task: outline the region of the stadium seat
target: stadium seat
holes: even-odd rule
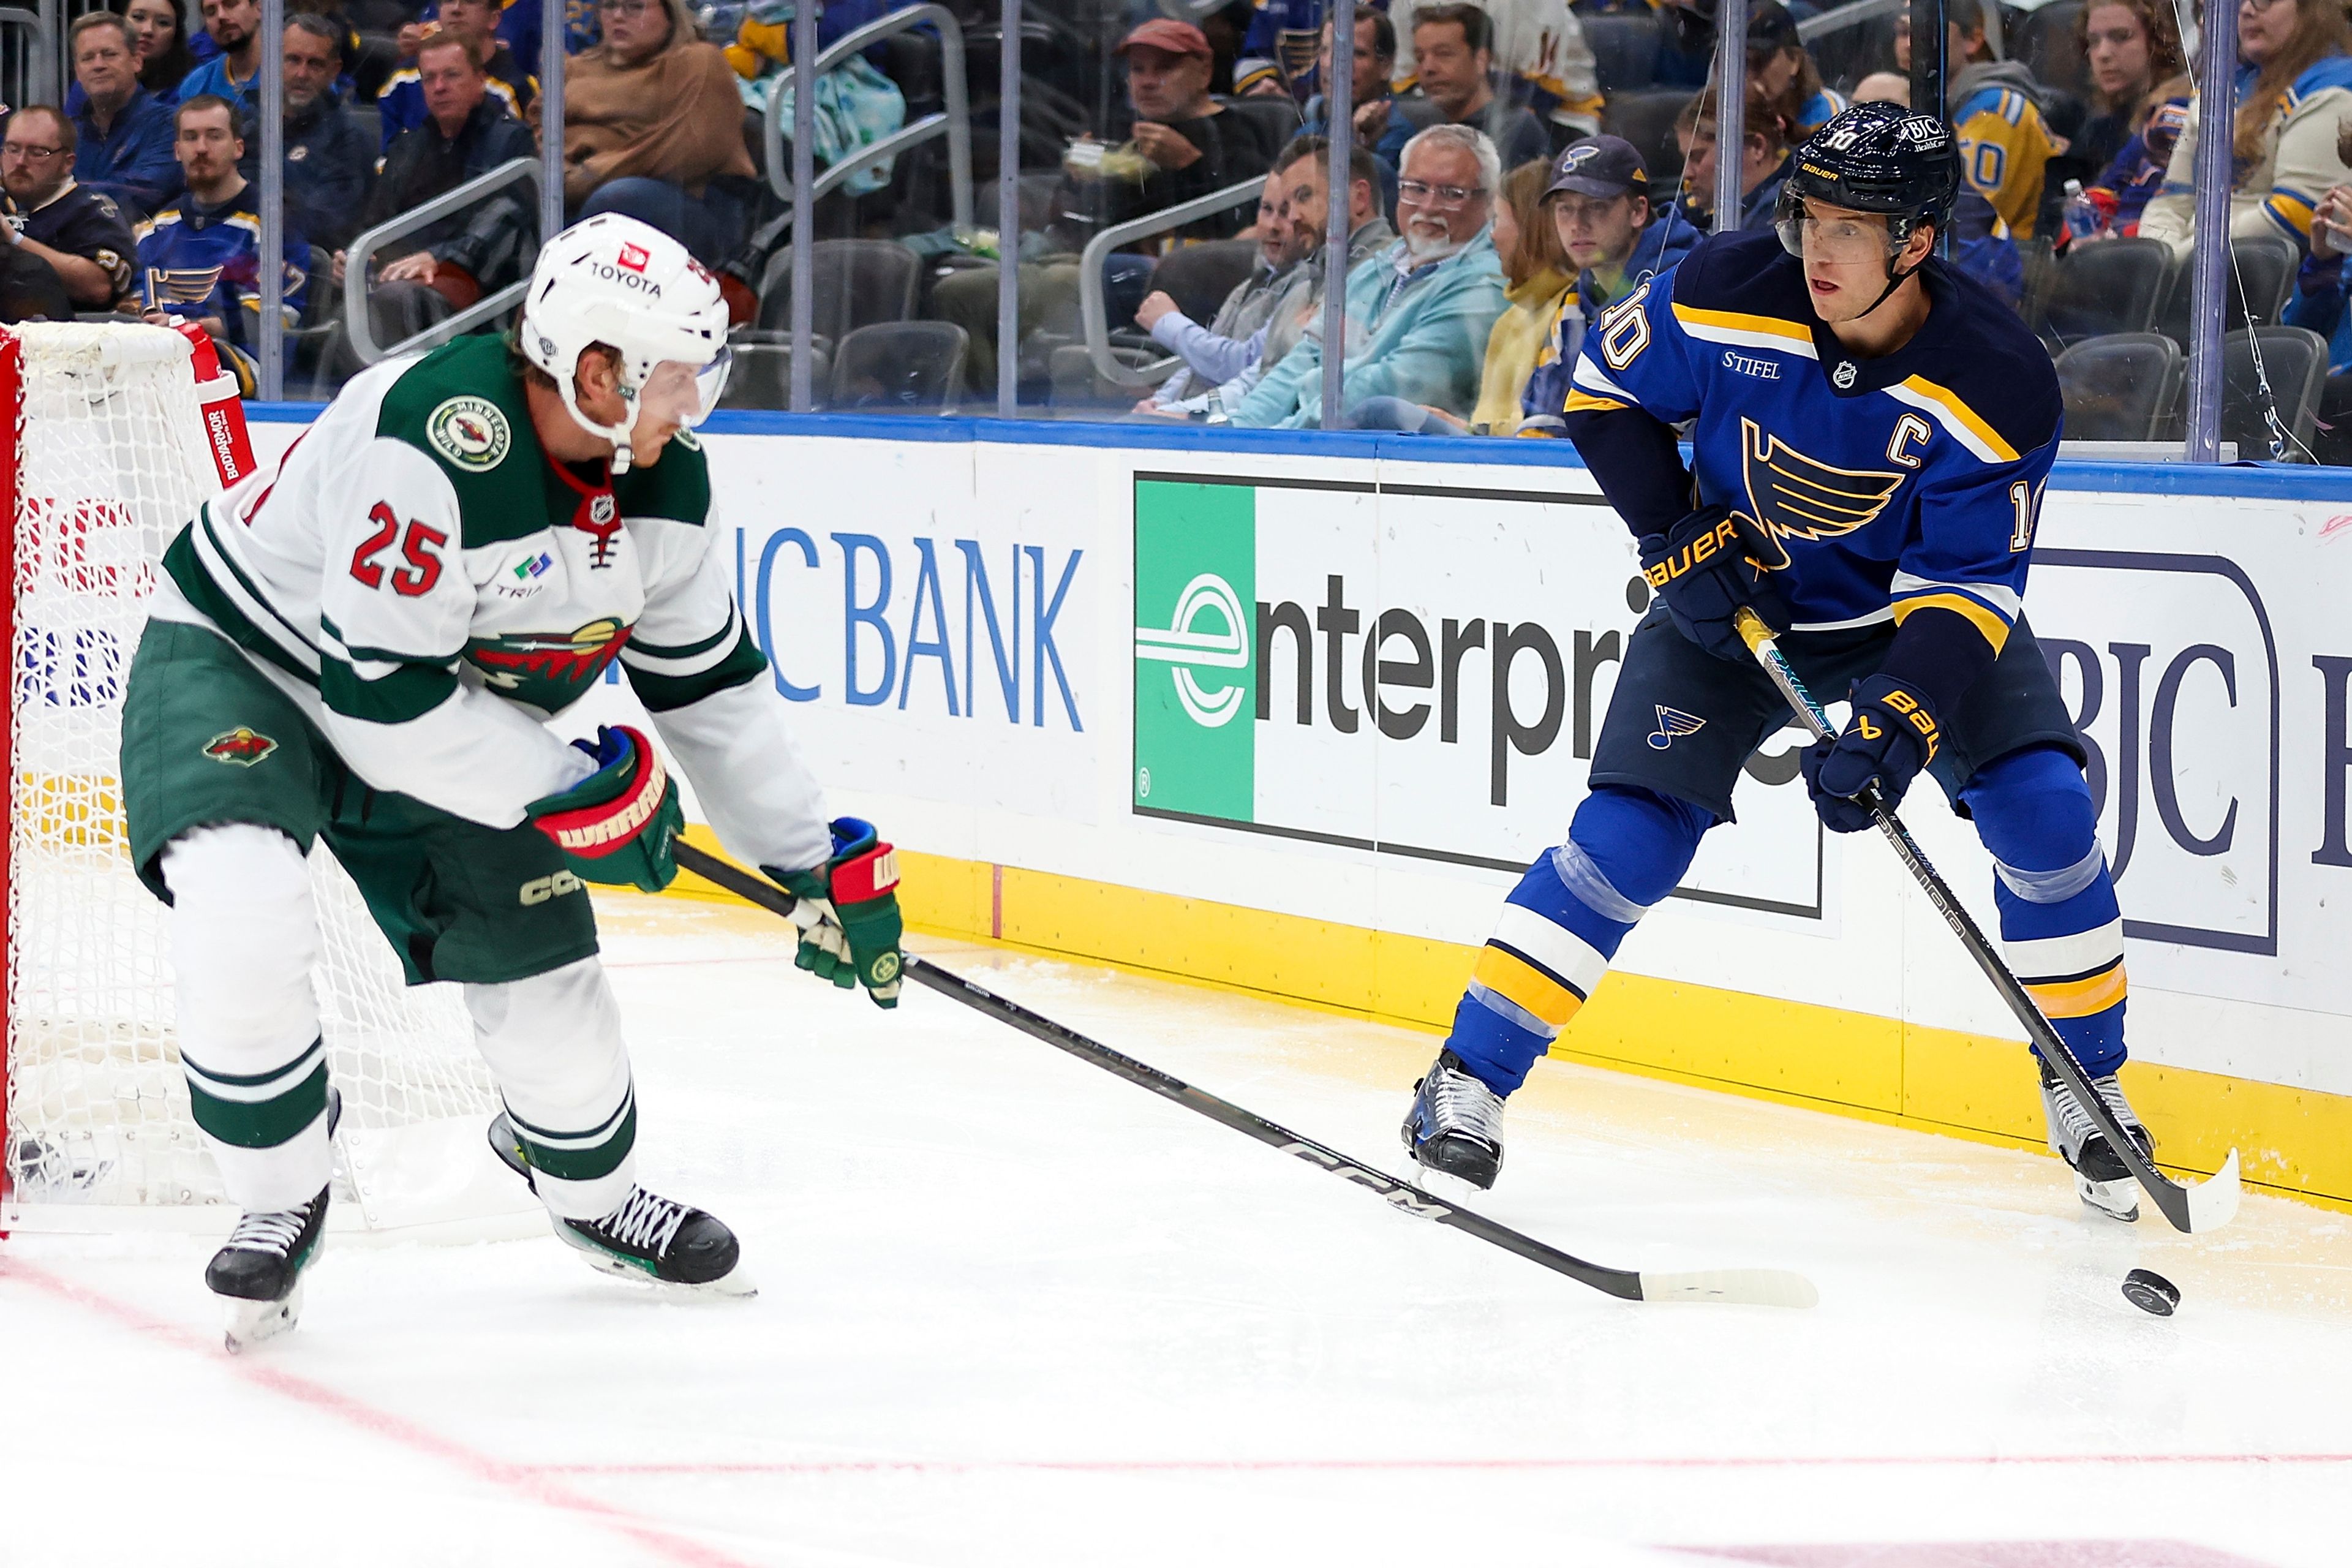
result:
[[[837,341],[856,328],[881,322],[901,321],[912,317],[922,263],[913,249],[894,239],[819,239],[813,247],[814,286],[813,331]],[[785,244],[772,257],[761,282],[757,326],[772,330],[788,330],[792,324],[793,249]]]
[[[1286,96],[1241,98],[1225,97],[1217,100],[1224,111],[1239,113],[1244,119],[1261,122],[1276,146],[1280,146],[1300,132],[1301,119],[1297,105]]]
[[[2327,377],[2323,385],[2312,444],[2317,462],[2331,466],[2352,466],[2352,373],[2339,373]]]
[[[2241,460],[2272,458],[2273,435],[2267,416],[2273,406],[2288,437],[2287,450],[2276,455],[2288,461],[2309,462],[2321,393],[2327,373],[2327,343],[2316,332],[2284,325],[2234,331],[2224,339],[2223,400],[2220,439],[2237,443]],[[2257,374],[2257,348],[2262,374]]]
[[[2088,340],[2067,349],[2054,363],[2064,403],[2064,437],[2071,440],[2145,441],[2158,438],[2176,397],[2186,357],[2178,342],[2155,332],[2131,332]]]
[[[841,339],[833,363],[829,406],[836,411],[952,413],[961,382],[970,342],[962,328],[951,322],[928,321],[889,321],[859,327]]]
[[[2231,249],[2234,276],[2224,280],[2225,331],[2248,326],[2274,324],[2292,293],[2301,260],[2299,249],[2283,236],[2263,235],[2232,240]],[[2187,345],[2195,287],[2192,257],[2179,261],[2155,329]]]
[[[2172,249],[2164,242],[2148,238],[2128,237],[2076,245],[2058,262],[2042,327],[2042,336],[2063,345],[2092,338],[2149,331],[2164,298],[2173,262]]]
[[[1661,21],[1655,13],[1643,12],[1582,15],[1579,17],[1583,35],[1594,57],[1599,86],[1605,96],[1648,88],[1654,80]]]
[[[1628,141],[1643,154],[1645,169],[1654,186],[1679,181],[1683,160],[1673,125],[1683,106],[1695,95],[1687,88],[1666,88],[1626,92],[1611,96],[1603,109],[1602,130]]]
[[[2008,57],[2024,63],[2038,81],[2051,88],[2080,97],[2087,96],[2089,86],[2087,60],[2077,36],[2077,20],[2084,9],[2083,0],[2062,0],[2029,13],[2009,35]]]
[[[787,334],[746,328],[730,334],[730,346],[734,363],[719,406],[733,409],[782,410],[790,407],[792,350]],[[830,394],[831,359],[824,346],[811,346],[813,403],[822,407]]]
[[[1150,289],[1170,294],[1187,316],[1203,325],[1210,323],[1229,293],[1251,273],[1258,248],[1255,240],[1225,240],[1180,247],[1159,262],[1150,278]]]

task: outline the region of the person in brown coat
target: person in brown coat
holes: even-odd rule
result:
[[[636,217],[675,237],[706,265],[716,266],[740,244],[744,205],[730,183],[756,174],[743,141],[743,109],[735,73],[717,47],[701,40],[682,0],[600,0],[604,43],[572,58],[567,67],[564,97],[565,200],[573,219],[613,211]]]

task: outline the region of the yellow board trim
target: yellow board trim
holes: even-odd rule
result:
[[[1550,1053],[1554,1057],[1864,1120],[2046,1153],[2037,1081],[2021,1044],[1869,1015],[1611,971]],[[1021,868],[899,849],[901,907],[912,929],[1185,980],[1442,1034],[1481,949]],[[2236,1146],[2247,1186],[2352,1212],[2352,1098],[2138,1061],[2122,1069],[2132,1101],[2161,1138],[2161,1164],[2175,1172],[2208,1173]],[[730,900],[713,883],[682,873],[672,893]],[[708,827],[688,827],[688,841],[719,853]]]
[[[1671,307],[1676,318],[1686,325],[1712,326],[1723,330],[1753,332],[1780,337],[1812,347],[1813,338],[1810,328],[1786,320],[1743,312],[1709,310],[1675,303]]]
[[[1568,1023],[1582,1005],[1582,999],[1562,984],[1509,952],[1489,944],[1479,950],[1470,977],[1557,1030]]]
[[[1893,618],[1898,627],[1915,611],[1931,607],[1944,609],[1961,616],[1976,627],[1998,655],[2004,647],[2011,627],[1999,615],[1965,595],[1946,593],[1924,595],[1895,601],[1892,606]]]

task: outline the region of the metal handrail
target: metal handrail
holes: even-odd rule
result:
[[[1809,45],[1822,36],[1885,16],[1907,9],[1909,0],[1853,0],[1848,4],[1836,6],[1799,21],[1797,26],[1800,41]]]
[[[936,26],[941,37],[945,112],[928,115],[826,168],[808,195],[812,205],[844,184],[855,173],[921,142],[945,135],[949,144],[951,214],[955,226],[968,231],[972,226],[971,164],[964,34],[954,16],[938,3],[904,6],[850,32],[816,55],[814,75],[820,78],[834,66],[880,39],[927,24]],[[789,65],[770,82],[764,115],[764,159],[770,188],[781,198],[792,199],[793,193],[783,156],[783,92],[796,79],[796,67]]]
[[[392,346],[380,348],[374,342],[368,302],[369,263],[378,249],[511,184],[529,182],[537,191],[543,180],[541,163],[537,157],[518,157],[367,230],[353,240],[346,251],[344,288],[344,325],[351,346],[363,365],[448,340],[518,303],[528,290],[528,279],[520,279]]]
[[[1173,374],[1181,360],[1173,355],[1134,369],[1118,363],[1110,353],[1102,261],[1114,249],[1256,200],[1267,181],[1262,175],[1101,231],[1086,245],[1079,261],[1080,315],[1087,351],[1097,374],[1116,385],[1136,389],[1155,386]],[[1000,346],[1000,353],[1012,353],[1010,346]]]
[[[0,83],[0,95],[12,103],[16,101],[15,94],[21,89],[24,103],[58,101],[52,97],[42,97],[43,86],[54,66],[55,47],[43,15],[10,7],[0,7],[0,32],[17,31],[25,35],[13,51],[12,63],[22,80]]]

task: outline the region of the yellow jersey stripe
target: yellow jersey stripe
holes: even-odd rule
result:
[[[2003,650],[2011,628],[2010,623],[1984,605],[1963,595],[1942,592],[1895,601],[1892,607],[1895,622],[1899,627],[1908,616],[1923,608],[1933,607],[1948,610],[1959,615],[1976,627],[1998,655]]]
[[[1596,396],[1573,387],[1563,404],[1563,413],[1584,412],[1601,412],[1625,409],[1629,405],[1615,399]]]
[[[1555,1029],[1564,1026],[1583,1004],[1570,988],[1505,949],[1488,945],[1482,948],[1471,978]]]
[[[1968,448],[1988,462],[2017,462],[2020,454],[1954,392],[1916,374],[1886,389],[1891,395],[1930,415]]]
[[[1676,303],[1672,306],[1675,316],[1687,330],[1711,328],[1720,331],[1759,334],[1801,344],[1810,354],[1813,350],[1813,336],[1809,327],[1782,319],[1744,312],[1709,310]],[[1694,335],[1707,335],[1699,331]]]
[[[2045,1017],[2053,1020],[2089,1016],[2126,1001],[2127,993],[2126,972],[2120,962],[2112,968],[2085,979],[2045,984],[2028,984],[2025,987]]]

